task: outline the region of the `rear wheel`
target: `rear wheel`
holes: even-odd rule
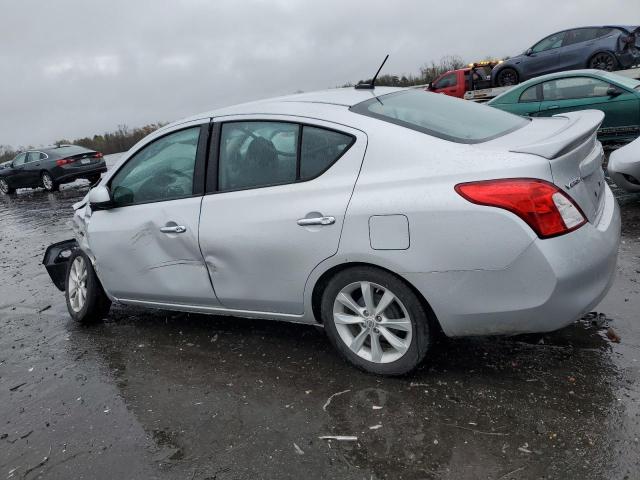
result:
[[[52,191],[56,191],[59,189],[59,185],[55,182],[49,173],[45,171],[46,172],[42,172],[41,177],[41,182],[45,190],[52,192]]]
[[[617,61],[614,55],[606,52],[601,52],[596,54],[590,59],[589,64],[589,68],[608,71],[614,71],[617,65]]]
[[[339,273],[330,280],[323,294],[321,306],[321,312],[326,332],[334,346],[345,358],[358,367],[371,373],[390,375],[399,375],[407,373],[417,367],[424,358],[431,344],[431,332],[429,327],[428,314],[414,291],[400,279],[385,271],[372,267],[355,267]]]
[[[499,87],[515,85],[519,83],[519,78],[518,74],[516,70],[512,68],[503,68],[497,75],[496,81]]]
[[[86,324],[96,322],[104,318],[110,310],[111,302],[104,292],[87,255],[78,249],[74,251],[69,259],[69,267],[67,271],[65,295],[68,310],[71,317],[77,322]]]
[[[9,186],[8,182],[4,178],[0,178],[0,193],[7,195],[11,194],[15,192],[15,189]]]

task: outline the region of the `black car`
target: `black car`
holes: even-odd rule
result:
[[[541,75],[561,71],[587,68],[611,71],[628,68],[640,63],[640,26],[609,25],[577,28],[555,33],[541,40],[522,54],[508,59],[492,70],[492,84],[496,86],[510,86]]]
[[[61,145],[56,147],[50,147],[37,150],[31,150],[18,154],[12,161],[5,164],[0,169],[0,192],[4,194],[11,194],[18,188],[30,188],[43,187],[49,191],[56,191],[61,184],[72,182],[78,179],[86,179],[93,183],[97,182],[107,169],[102,153],[74,145]]]

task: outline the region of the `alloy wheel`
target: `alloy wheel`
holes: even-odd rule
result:
[[[74,260],[70,268],[69,277],[68,293],[71,306],[75,312],[80,312],[83,308],[86,302],[87,296],[87,284],[88,270],[84,258],[78,255]]]
[[[333,320],[340,338],[350,349],[354,353],[366,360],[376,363],[389,363],[400,359],[410,347],[413,333],[413,326],[409,313],[399,298],[390,290],[380,285],[370,282],[362,281],[349,284],[339,292],[334,302],[333,313]]]
[[[605,53],[601,53],[596,55],[591,59],[590,63],[590,67],[595,69],[609,71],[613,71],[615,66],[614,58],[609,54]]]
[[[507,86],[516,85],[518,82],[517,74],[514,70],[510,69],[506,69],[499,73],[499,82],[500,86]]]
[[[52,190],[53,188],[53,182],[51,178],[48,173],[43,173],[42,176],[42,181],[43,185],[46,190]]]

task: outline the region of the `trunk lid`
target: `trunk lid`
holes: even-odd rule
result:
[[[549,161],[552,180],[555,185],[570,196],[583,212],[589,222],[595,223],[603,207],[606,184],[603,167],[604,153],[601,145],[597,138],[597,131],[604,118],[603,112],[594,109],[560,114],[548,119],[533,119],[530,125],[511,134],[496,140],[495,144],[503,147],[512,152],[536,155],[545,158]]]

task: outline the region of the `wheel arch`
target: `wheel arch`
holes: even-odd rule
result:
[[[322,319],[320,309],[322,299],[322,295],[331,278],[345,270],[356,267],[372,267],[383,271],[397,278],[407,285],[414,293],[420,301],[426,312],[430,323],[429,327],[434,327],[439,334],[443,334],[439,321],[427,299],[424,296],[411,282],[404,277],[381,265],[364,261],[349,261],[332,266],[324,271],[317,279],[314,284],[311,295],[311,305],[313,316],[318,324],[322,324]]]

